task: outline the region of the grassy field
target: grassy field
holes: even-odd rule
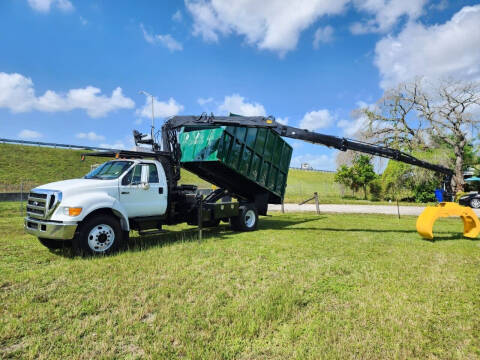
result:
[[[20,191],[20,182],[24,182],[24,187],[27,192],[30,188],[46,183],[65,179],[81,177],[90,171],[92,165],[104,162],[98,158],[86,158],[84,162],[80,160],[81,156],[85,151],[48,148],[33,146],[25,146],[6,144],[0,144],[0,192]],[[350,191],[342,196],[339,185],[333,182],[334,173],[306,171],[291,169],[289,173],[285,201],[289,203],[298,203],[313,196],[313,192],[318,192],[321,203],[368,204],[387,204],[387,202],[375,202],[362,200],[362,195],[358,193],[358,198],[352,197]],[[186,170],[182,170],[181,184],[195,184],[203,188],[209,188],[211,185]],[[406,206],[410,203],[401,203]]]
[[[206,233],[204,241],[195,240],[195,231],[180,227],[172,227],[168,233],[141,239],[133,235],[130,250],[111,257],[89,259],[71,258],[68,251],[50,252],[23,231],[17,203],[0,203],[0,358],[36,359],[57,358],[117,358],[274,359],[363,358],[480,359],[480,242],[461,238],[461,221],[457,219],[440,220],[436,226],[437,239],[433,242],[421,240],[415,232],[415,217],[404,217],[399,220],[391,216],[351,215],[278,214],[261,219],[260,229],[253,233],[232,233],[227,226]]]

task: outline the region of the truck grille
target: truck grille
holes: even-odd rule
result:
[[[61,193],[57,191],[45,190],[36,190],[30,192],[28,197],[26,209],[29,217],[40,219],[47,219],[49,216],[55,209],[58,204],[61,200]]]

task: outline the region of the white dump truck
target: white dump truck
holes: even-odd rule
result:
[[[58,248],[70,243],[78,255],[110,254],[126,245],[130,230],[137,230],[140,234],[162,231],[162,226],[181,223],[209,227],[217,226],[220,221],[228,221],[234,230],[249,231],[257,229],[258,215],[267,215],[268,204],[280,204],[284,197],[292,151],[292,147],[281,137],[287,137],[324,145],[344,151],[348,149],[389,158],[430,169],[445,175],[444,188],[447,197],[451,197],[450,183],[453,173],[450,169],[423,161],[397,150],[279,124],[273,118],[235,116],[217,117],[204,115],[198,116],[176,116],[168,120],[162,128],[162,147],[155,141],[153,129],[150,139],[134,130],[135,145],[151,145],[151,151],[130,151],[114,150],[105,152],[89,153],[83,155],[115,158],[93,170],[83,178],[50,183],[31,190],[28,199],[25,227],[27,232],[39,238],[42,243],[49,248]],[[204,198],[197,192],[197,187],[193,185],[179,185],[181,166],[218,187]]]

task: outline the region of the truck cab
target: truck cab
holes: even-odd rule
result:
[[[122,241],[115,241],[126,237],[136,219],[158,220],[165,216],[168,205],[168,186],[164,168],[161,162],[155,160],[139,159],[121,159],[105,162],[80,179],[65,180],[46,184],[31,190],[27,202],[27,215],[25,219],[25,231],[39,238],[42,243],[50,248],[62,247],[65,241],[84,236],[86,243],[73,243],[80,251],[105,253],[117,248]]]

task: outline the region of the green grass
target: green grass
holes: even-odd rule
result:
[[[133,235],[131,250],[109,257],[89,259],[72,258],[67,251],[53,253],[44,248],[32,237],[23,233],[18,203],[0,203],[0,358],[36,359],[55,358],[113,358],[280,359],[358,358],[365,359],[406,358],[472,359],[480,357],[480,241],[463,239],[460,233],[462,227],[460,219],[439,220],[434,231],[438,236],[434,242],[421,240],[415,231],[415,218],[371,215],[291,214],[262,218],[259,231],[252,233],[232,233],[226,225],[208,233],[203,241],[195,240],[195,231],[173,226],[167,234],[141,238]]]
[[[24,146],[8,144],[0,144],[0,192],[20,191],[20,182],[24,182],[24,190],[43,184],[60,180],[81,177],[90,171],[92,165],[108,160],[98,158],[86,157],[85,161],[81,161],[81,154],[86,151],[61,149],[33,146]],[[389,204],[385,202],[375,202],[362,200],[362,194],[358,194],[358,198],[352,196],[349,191],[347,196],[342,197],[339,185],[334,182],[334,173],[306,171],[291,169],[288,176],[285,203],[297,203],[312,197],[314,192],[318,192],[320,203],[369,204]],[[203,188],[211,188],[210,184],[185,170],[181,172],[181,183],[198,185]],[[403,206],[410,203],[402,203]]]

